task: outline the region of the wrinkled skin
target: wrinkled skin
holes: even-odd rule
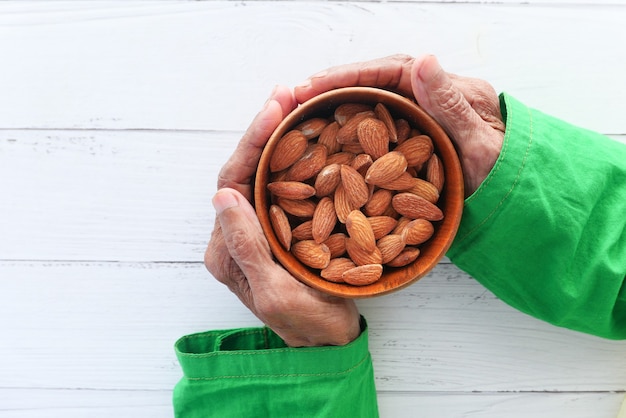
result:
[[[466,194],[473,193],[490,171],[498,157],[502,144],[505,127],[500,115],[499,100],[493,87],[485,81],[453,75],[442,70],[434,56],[416,58],[401,54],[370,61],[334,67],[314,75],[292,91],[285,86],[277,86],[263,108],[252,122],[233,154],[221,170],[218,179],[218,191],[212,200],[217,214],[215,226],[205,254],[205,265],[212,275],[227,286],[260,320],[275,331],[290,346],[346,345],[360,334],[359,314],[354,301],[326,295],[303,284],[293,277],[274,260],[254,210],[250,203],[252,196],[251,181],[264,146],[273,131],[284,117],[298,105],[323,92],[340,87],[357,86],[368,86],[388,89],[413,98],[443,127],[454,142],[459,154],[464,172]]]

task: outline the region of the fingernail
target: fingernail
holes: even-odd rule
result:
[[[270,95],[262,107],[262,110],[265,110],[268,106],[270,102],[274,99],[274,96],[277,91],[279,86],[277,85],[275,85]]]
[[[309,88],[311,85],[311,81],[312,80],[308,79],[303,82],[297,85],[296,88]]]
[[[317,73],[310,77],[310,79],[314,78],[318,78],[325,77],[328,73],[328,71],[326,70],[324,70]]]
[[[430,81],[436,77],[442,69],[438,61],[434,55],[428,55],[422,59],[423,62],[427,60],[431,62],[426,63],[420,67],[419,74],[422,79],[426,81]]]
[[[312,79],[325,77],[328,73],[328,71],[327,70],[323,70],[313,75],[306,80],[300,84],[295,87],[298,88],[307,88],[311,87],[312,83]]]
[[[218,190],[218,192],[213,196],[212,203],[216,211],[217,215],[219,215],[225,210],[230,208],[237,207],[239,204],[236,198],[232,192],[224,190]]]

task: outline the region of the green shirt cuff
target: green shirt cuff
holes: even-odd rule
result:
[[[321,417],[356,416],[366,418],[378,418],[378,411],[372,361],[368,348],[368,332],[363,319],[363,331],[357,339],[345,346],[334,346],[290,348],[268,327],[213,331],[185,336],[176,342],[175,348],[184,376],[175,387],[173,401],[176,418],[239,417]]]
[[[626,146],[597,133],[567,123],[528,107],[507,94],[502,94],[500,98],[506,129],[501,153],[489,175],[475,192],[466,199],[463,216],[455,239],[447,254],[451,261],[484,285],[503,301],[528,314],[556,325],[608,338],[619,339],[626,338],[626,207]]]
[[[296,348],[288,347],[283,340],[268,327],[257,327],[226,330],[218,330],[188,335],[181,338],[175,344],[176,355],[186,378],[206,380],[245,378],[249,376],[278,376],[282,377],[346,373],[369,359],[368,342],[368,333],[366,327],[357,339],[343,346],[304,347]]]

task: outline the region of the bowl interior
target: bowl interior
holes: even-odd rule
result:
[[[385,90],[363,87],[352,87],[333,90],[315,97],[298,107],[285,118],[271,136],[262,153],[256,175],[254,189],[255,209],[274,256],[293,276],[312,287],[332,295],[351,298],[368,297],[385,294],[402,288],[425,276],[443,257],[454,239],[461,217],[464,199],[463,180],[460,162],[451,141],[441,127],[424,111],[409,99]],[[386,267],[382,277],[373,284],[361,286],[330,282],[319,276],[318,272],[305,266],[280,244],[272,228],[269,216],[270,197],[266,187],[270,178],[269,161],[278,140],[297,124],[313,117],[327,117],[333,114],[334,109],[342,103],[365,103],[373,105],[380,102],[384,104],[396,118],[402,117],[432,139],[435,151],[441,159],[444,169],[445,181],[438,205],[444,213],[444,220],[435,223],[435,233],[428,241],[420,246],[420,256],[412,263],[402,268],[390,268]]]

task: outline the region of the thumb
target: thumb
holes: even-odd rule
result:
[[[253,207],[243,195],[231,188],[221,188],[215,195],[212,202],[216,210],[218,220],[220,224],[225,244],[230,255],[241,270],[252,288],[256,278],[267,277],[268,270],[275,266],[272,258],[270,249]]]
[[[419,105],[439,123],[457,145],[462,146],[464,141],[470,140],[477,131],[483,128],[483,121],[471,106],[460,90],[456,88],[448,74],[443,70],[434,56],[426,55],[415,60],[411,70],[411,76],[413,93]]]

